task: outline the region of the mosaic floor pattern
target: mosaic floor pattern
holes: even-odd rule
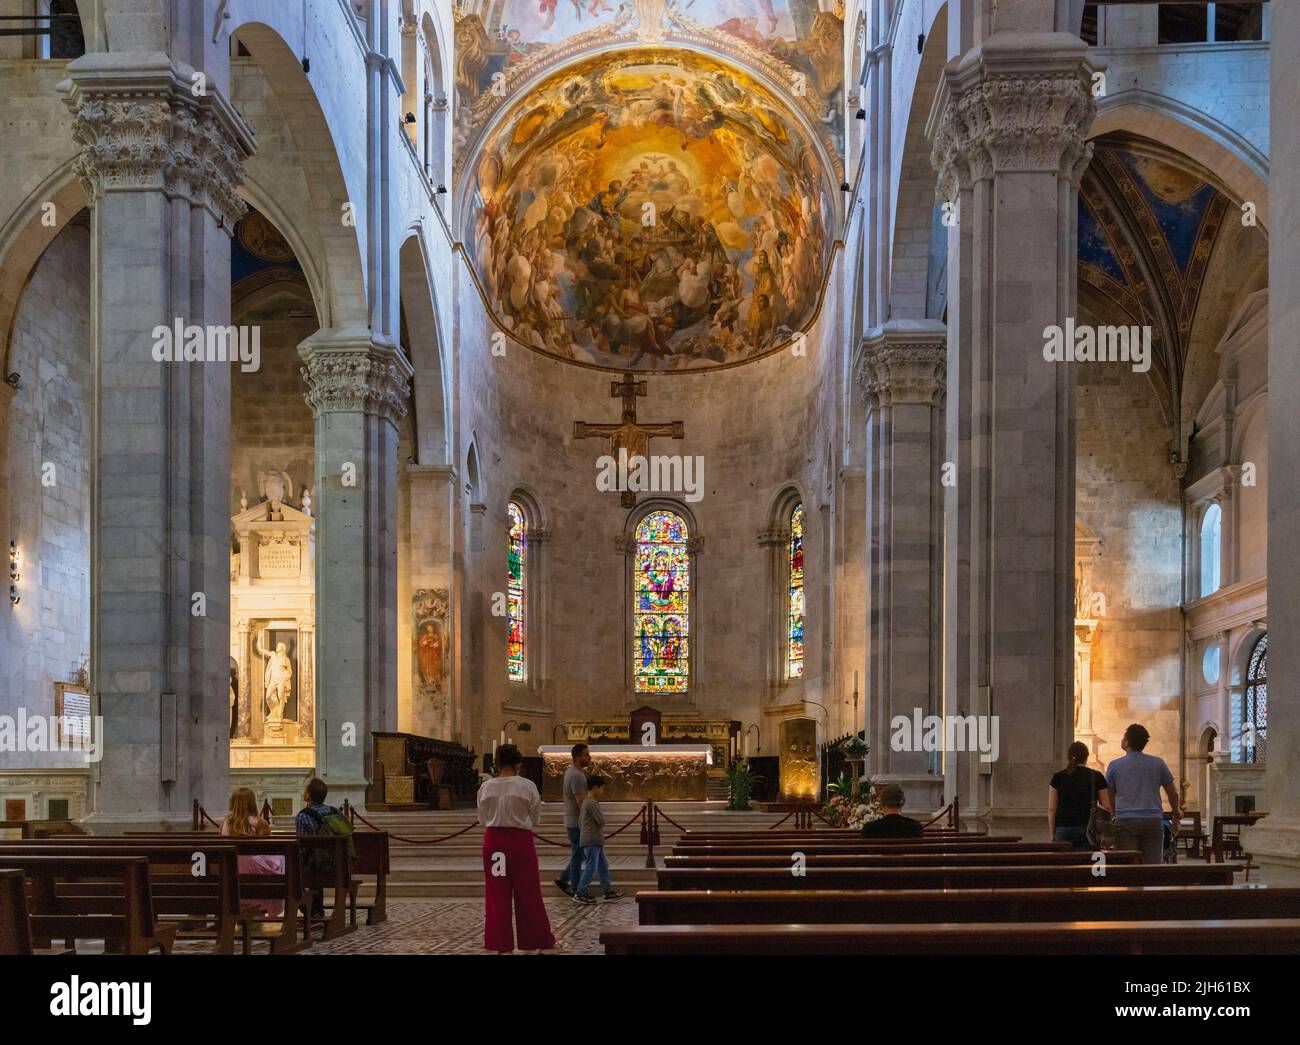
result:
[[[359,925],[355,932],[326,943],[318,941],[312,948],[301,953],[309,955],[370,954],[483,954],[484,900],[467,898],[435,900],[390,900],[387,905],[388,921],[376,926]],[[553,933],[563,954],[602,954],[598,936],[603,928],[636,925],[637,905],[631,894],[619,901],[587,907],[575,905],[567,896],[546,896],[546,905]]]

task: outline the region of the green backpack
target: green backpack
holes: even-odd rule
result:
[[[353,826],[347,817],[335,807],[326,807],[329,811],[323,814],[307,806],[304,811],[315,821],[317,828],[315,834],[321,835],[344,836],[347,840],[347,849],[350,863],[355,862],[357,858],[353,836]],[[324,847],[307,847],[303,862],[304,873],[314,875],[328,875],[334,872],[333,853]]]

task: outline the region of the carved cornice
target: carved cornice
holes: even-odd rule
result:
[[[779,545],[787,544],[790,539],[790,531],[779,528],[759,531],[757,539],[760,546]]]
[[[938,174],[938,198],[952,201],[960,190],[1004,172],[1057,172],[1077,184],[1093,153],[1087,137],[1097,110],[1091,87],[1092,67],[1085,55],[1053,52],[1038,59],[1021,54],[1014,60],[1001,53],[986,54],[947,76],[945,105],[934,134],[931,161]]]
[[[946,339],[937,331],[903,331],[887,329],[865,339],[857,376],[867,409],[898,404],[941,405],[946,398]]]
[[[92,202],[109,192],[155,190],[206,209],[229,234],[247,207],[236,191],[245,179],[245,163],[256,147],[252,133],[225,99],[210,88],[195,96],[192,82],[171,66],[73,69],[72,79],[61,86],[73,118],[73,136],[81,151],[74,168]]]
[[[377,341],[367,334],[363,336],[311,337],[299,349],[304,362],[301,372],[309,387],[306,400],[315,418],[326,413],[360,412],[384,418],[396,425],[406,414],[413,368],[398,346]]]
[[[530,527],[527,531],[527,539],[529,543],[540,544],[544,544],[550,541],[553,535],[551,530],[547,528],[534,528]]]

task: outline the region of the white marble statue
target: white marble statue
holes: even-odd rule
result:
[[[257,652],[267,660],[264,672],[264,686],[267,717],[266,722],[271,731],[278,732],[282,725],[284,709],[292,691],[293,666],[284,643],[278,643],[274,651],[269,650],[266,645],[266,633],[265,629],[257,642]]]

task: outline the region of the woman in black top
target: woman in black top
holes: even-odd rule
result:
[[[1113,803],[1105,778],[1101,773],[1086,766],[1089,750],[1085,744],[1077,741],[1070,744],[1067,750],[1068,767],[1054,774],[1050,782],[1048,816],[1049,835],[1055,842],[1069,842],[1076,850],[1086,850],[1091,848],[1087,840],[1086,831],[1094,798],[1103,809],[1113,812]]]

